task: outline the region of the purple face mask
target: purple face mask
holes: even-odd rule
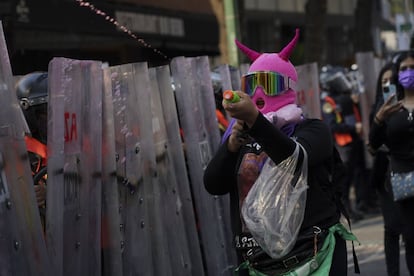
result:
[[[410,90],[414,89],[414,70],[412,69],[409,69],[399,72],[399,81],[402,86],[406,89],[410,89]]]

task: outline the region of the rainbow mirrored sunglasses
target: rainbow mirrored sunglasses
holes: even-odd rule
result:
[[[281,94],[286,91],[290,88],[290,78],[282,75],[278,73],[269,71],[257,71],[250,73],[246,74],[241,77],[241,90],[247,94],[252,97],[254,94],[258,86],[262,87],[265,95],[270,96],[276,96]]]

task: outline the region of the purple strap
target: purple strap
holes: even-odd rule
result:
[[[289,137],[291,137],[293,134],[297,123],[289,123],[285,125],[280,129],[283,133],[284,133]],[[226,130],[223,135],[221,140],[221,144],[223,144],[227,139],[230,136],[231,132],[233,126],[236,121],[233,117],[230,121],[228,128]]]

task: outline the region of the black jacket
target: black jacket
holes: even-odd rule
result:
[[[333,141],[331,133],[327,125],[321,121],[316,119],[307,119],[297,125],[292,138],[296,139],[306,150],[308,157],[308,186],[306,207],[305,214],[301,229],[303,231],[313,226],[318,226],[322,228],[327,228],[339,222],[340,214],[334,198],[332,185],[330,181],[330,173],[333,155]],[[232,153],[227,150],[227,141],[223,143],[207,167],[204,174],[204,184],[207,191],[214,195],[221,195],[230,193],[230,199],[232,219],[232,225],[234,234],[240,234],[241,228],[237,179],[238,170],[242,155],[247,152],[259,154],[263,151],[277,164],[285,159],[292,154],[295,148],[295,142],[275,127],[260,113],[258,118],[248,133],[256,142],[242,147],[238,153]]]
[[[401,108],[400,110],[390,115],[390,116],[383,124],[379,125],[374,122],[371,126],[369,137],[369,142],[373,149],[378,149],[383,143],[389,148],[390,163],[392,171],[397,172],[406,172],[414,170],[414,120],[406,108]]]

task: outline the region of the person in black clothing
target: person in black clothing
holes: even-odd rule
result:
[[[386,145],[389,150],[390,170],[397,173],[414,171],[414,122],[412,113],[414,110],[414,51],[408,51],[400,54],[396,60],[394,82],[397,86],[397,93],[388,98],[375,114],[369,136],[369,143],[373,150],[379,149],[382,145]],[[414,209],[414,196],[406,199],[395,201],[399,208],[403,223],[402,235],[404,239],[406,252],[406,262],[410,275],[414,275],[414,219],[412,212]],[[399,100],[395,103],[396,98]]]
[[[223,137],[224,141],[209,163],[204,174],[204,184],[207,191],[214,195],[230,194],[230,199],[232,218],[232,228],[237,241],[243,241],[243,237],[251,241],[249,230],[245,225],[240,212],[244,199],[260,173],[264,163],[268,157],[277,165],[293,154],[297,142],[301,144],[308,156],[308,186],[305,212],[299,233],[299,238],[317,227],[325,233],[331,233],[330,238],[334,237],[335,243],[331,244],[332,261],[323,275],[347,275],[347,256],[346,241],[341,234],[348,233],[344,227],[342,231],[330,230],[339,224],[341,214],[336,203],[330,176],[334,148],[331,133],[326,124],[316,119],[305,119],[295,103],[296,93],[288,83],[297,80],[297,72],[288,59],[297,41],[299,33],[297,29],[295,37],[280,53],[257,53],[236,41],[238,47],[253,61],[247,74],[242,77],[242,91],[236,91],[240,98],[240,102],[230,103],[223,102],[224,108],[234,119]],[[303,260],[295,259],[295,264],[291,267],[287,258],[273,259],[256,246],[243,245],[238,248],[240,263],[247,262],[249,269],[275,276],[273,268],[282,265],[288,271]],[[302,251],[313,250],[315,245],[313,240]],[[298,241],[292,251],[300,245]],[[258,254],[262,257],[257,259]]]
[[[373,166],[371,173],[370,181],[376,189],[378,195],[384,223],[384,247],[387,272],[389,276],[400,276],[400,238],[402,231],[402,221],[397,204],[393,201],[393,197],[389,177],[389,170],[388,149],[382,147],[375,151],[370,151],[373,155]],[[393,64],[391,62],[384,65],[380,71],[377,81],[376,97],[375,102],[370,115],[370,119],[371,125],[375,114],[384,103],[384,93],[394,93],[391,91],[395,91],[395,85],[393,75]],[[369,144],[368,146],[369,150],[371,148]]]

